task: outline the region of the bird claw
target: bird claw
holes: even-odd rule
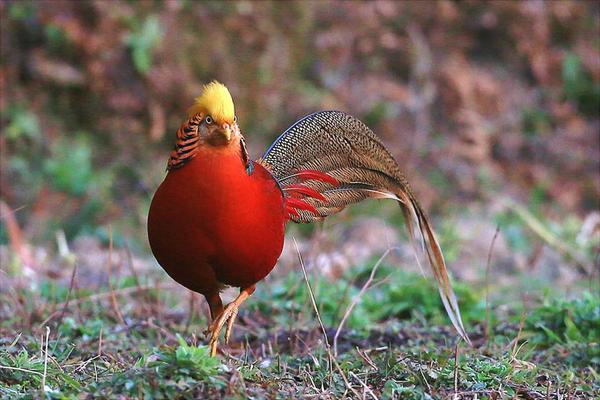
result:
[[[223,327],[227,322],[225,329],[225,343],[228,343],[231,335],[233,325],[238,314],[239,306],[255,291],[255,286],[253,285],[241,290],[239,296],[225,307],[221,313],[215,318],[205,333],[209,338],[210,355],[215,357],[217,350],[218,337]]]
[[[228,345],[231,334],[234,322],[236,320],[239,308],[237,306],[232,312],[231,316],[229,317],[225,332],[225,343]]]
[[[239,305],[233,302],[228,304],[221,314],[211,324],[205,333],[209,338],[210,355],[215,357],[217,350],[218,338],[223,327],[225,326],[225,343],[228,343],[231,335],[233,325],[237,316]]]

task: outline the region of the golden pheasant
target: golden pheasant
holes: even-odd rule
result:
[[[148,215],[148,234],[152,251],[159,263],[171,277],[184,286],[205,296],[210,309],[212,322],[208,330],[211,354],[215,355],[220,331],[225,327],[225,339],[227,343],[240,305],[255,291],[256,283],[266,277],[274,267],[282,250],[286,222],[308,223],[322,219],[366,198],[388,198],[397,200],[403,212],[411,240],[420,239],[421,245],[415,247],[415,251],[424,251],[436,279],[443,304],[457,332],[468,341],[440,247],[426,215],[417,201],[398,165],[378,137],[358,119],[339,111],[321,111],[306,116],[287,129],[256,162],[250,159],[235,114],[233,101],[227,87],[217,82],[207,84],[189,111],[188,117],[177,131],[175,147],[169,158],[166,177],[154,195]],[[227,286],[240,287],[240,295],[224,308],[219,293]]]

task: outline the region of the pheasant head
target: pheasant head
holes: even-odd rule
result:
[[[199,132],[200,138],[210,145],[217,146],[227,145],[240,134],[235,115],[234,104],[231,95],[226,86],[216,81],[205,85],[200,96],[195,99],[195,102],[188,112],[190,117],[201,116],[202,120],[199,126]]]
[[[201,95],[195,99],[194,104],[188,109],[188,118],[181,126],[177,132],[177,137],[175,148],[170,156],[167,169],[178,169],[193,158],[201,147],[222,151],[238,151],[242,147],[243,159],[246,155],[243,140],[236,118],[234,105],[231,95],[226,86],[214,80],[203,87]]]

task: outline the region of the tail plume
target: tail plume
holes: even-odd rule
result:
[[[426,258],[435,278],[443,304],[452,323],[462,338],[470,343],[462,322],[456,297],[453,291],[441,249],[428,219],[412,192],[409,185],[398,164],[382,142],[369,128],[358,119],[339,111],[321,111],[304,117],[289,128],[273,143],[259,162],[271,172],[289,200],[286,205],[289,217],[293,222],[304,223],[320,220],[338,212],[348,205],[369,198],[388,198],[396,200],[400,203],[419,266],[422,258]]]

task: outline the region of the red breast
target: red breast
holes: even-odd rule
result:
[[[205,293],[222,284],[240,287],[244,287],[262,280],[273,268],[283,247],[285,221],[283,196],[272,175],[261,165],[254,163],[254,172],[248,175],[239,155],[230,152],[212,151],[200,151],[195,158],[181,168],[170,171],[154,196],[149,212],[148,223],[149,240],[154,255],[164,269],[177,281],[190,289]]]

